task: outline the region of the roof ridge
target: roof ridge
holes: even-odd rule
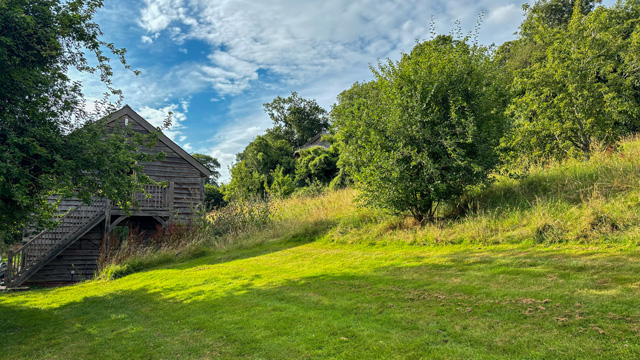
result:
[[[164,135],[162,131],[151,124],[136,112],[126,103],[121,109],[109,115],[107,123],[117,120],[125,115],[129,116],[150,132],[159,131],[159,140],[168,147],[188,162],[206,176],[211,176],[211,171],[194,158],[171,139]]]

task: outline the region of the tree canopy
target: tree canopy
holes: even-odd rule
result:
[[[102,6],[102,0],[7,0],[0,2],[0,107],[0,225],[5,229],[20,229],[26,221],[47,222],[55,206],[45,202],[48,195],[58,194],[64,197],[75,195],[89,203],[93,196],[107,196],[125,208],[131,207],[131,193],[141,189],[140,184],[151,181],[143,174],[136,177],[127,175],[141,169],[137,163],[162,158],[141,153],[139,146],[153,146],[156,134],[146,137],[136,135],[126,129],[107,134],[103,117],[115,109],[115,105],[109,105],[109,97],[98,103],[95,112],[87,113],[80,83],[71,80],[67,74],[70,69],[88,73],[96,73],[105,85],[107,92],[118,99],[121,94],[111,83],[112,68],[109,62],[109,54],[116,57],[124,67],[129,68],[125,60],[125,51],[101,40],[102,33],[98,24],[93,21],[96,10]]]
[[[536,42],[546,49],[545,56],[530,67],[516,73],[513,84],[515,93],[509,112],[514,121],[512,130],[504,142],[514,157],[526,155],[535,159],[562,158],[576,153],[588,158],[594,142],[613,144],[623,135],[635,130],[640,124],[638,114],[638,69],[628,65],[638,56],[632,54],[633,40],[639,29],[636,21],[628,22],[619,10],[601,7],[591,12],[586,12],[580,1],[575,2],[573,14],[567,28],[548,26],[546,22],[538,21],[533,33]]]
[[[275,126],[266,132],[279,135],[293,147],[297,148],[301,146],[314,136],[328,129],[329,123],[326,110],[319,106],[315,100],[308,100],[300,97],[296,92],[292,92],[288,98],[276,97],[272,102],[264,104],[264,109],[273,122]]]
[[[332,112],[339,138],[344,142],[344,152],[340,155],[349,157],[352,173],[366,203],[399,212],[409,211],[417,220],[431,219],[439,202],[454,199],[462,194],[467,187],[486,181],[489,173],[500,160],[495,148],[502,134],[505,122],[504,109],[508,100],[505,81],[496,70],[485,48],[467,45],[466,39],[454,40],[450,37],[439,37],[416,45],[410,54],[405,54],[399,62],[387,61],[374,70],[374,81],[364,84],[357,84],[338,98],[344,102],[336,104]]]
[[[231,169],[232,180],[224,189],[227,198],[238,197],[264,196],[268,194],[278,194],[278,196],[286,196],[295,188],[294,179],[296,175],[296,160],[293,152],[314,136],[329,129],[329,120],[326,110],[319,106],[316,101],[302,98],[296,92],[292,92],[291,96],[284,98],[278,96],[272,102],[264,104],[265,111],[273,121],[274,126],[266,130],[265,134],[257,136],[244,150],[236,155],[236,162]]]
[[[212,185],[214,186],[218,186],[218,180],[220,176],[219,170],[221,165],[217,159],[211,156],[197,153],[192,154],[192,156],[195,159],[212,172],[210,177],[206,179],[206,184]]]

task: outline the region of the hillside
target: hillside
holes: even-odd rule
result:
[[[159,358],[201,359],[230,358],[277,359],[302,358],[388,359],[449,358],[598,358],[632,359],[640,357],[640,254],[637,250],[640,200],[640,139],[624,140],[619,152],[605,151],[594,154],[590,162],[571,161],[533,170],[529,177],[518,180],[499,178],[489,189],[480,189],[463,203],[444,209],[437,224],[421,226],[406,218],[356,206],[354,190],[344,190],[310,198],[293,198],[277,203],[271,225],[230,238],[212,240],[201,258],[169,262],[116,280],[98,280],[56,289],[0,294],[0,355],[5,359],[106,358],[154,359]]]

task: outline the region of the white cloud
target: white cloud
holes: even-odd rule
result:
[[[456,18],[465,26],[464,31],[472,29],[481,11],[488,12],[487,24],[506,24],[509,29],[505,32],[496,33],[492,31],[481,36],[486,43],[503,41],[516,30],[521,10],[509,0],[454,1],[394,0],[384,1],[364,0],[322,1],[314,2],[287,0],[268,1],[256,0],[211,2],[207,0],[144,0],[145,5],[140,14],[139,25],[150,34],[167,33],[176,43],[181,44],[187,39],[198,39],[212,46],[208,64],[199,64],[191,75],[198,83],[204,80],[220,94],[238,94],[250,88],[258,79],[258,70],[262,69],[279,77],[283,84],[296,85],[368,64],[378,58],[397,56],[401,50],[410,51],[416,40],[429,37],[429,16],[435,15],[437,31],[447,33],[453,28]]]
[[[163,130],[164,134],[171,139],[178,142],[182,143],[186,151],[188,145],[190,149],[190,144],[185,142],[187,138],[182,132],[184,128],[183,122],[186,120],[186,116],[188,105],[183,102],[180,104],[171,104],[158,108],[154,108],[147,106],[142,106],[136,112],[154,126],[158,127],[162,127],[170,112],[171,114],[171,125],[168,130]]]
[[[137,23],[151,36],[166,36],[180,46],[188,40],[200,40],[209,46],[206,61],[180,63],[152,80],[147,89],[134,91],[134,99],[143,98],[143,93],[155,97],[165,92],[167,97],[195,93],[212,88],[218,95],[210,99],[229,99],[234,109],[244,108],[242,113],[230,113],[225,125],[211,141],[213,146],[209,152],[219,158],[224,168],[233,162],[236,153],[240,151],[257,135],[271,125],[260,104],[271,100],[276,95],[286,96],[293,89],[298,90],[302,96],[314,98],[327,109],[334,101],[337,94],[355,82],[370,79],[369,64],[388,57],[397,59],[402,51],[409,52],[416,42],[430,37],[430,17],[434,16],[436,33],[450,33],[455,26],[455,20],[459,20],[464,34],[473,29],[481,11],[486,14],[484,23],[480,30],[479,40],[484,44],[499,43],[511,39],[521,20],[520,3],[513,0],[454,0],[446,1],[424,0],[334,0],[319,1],[275,0],[267,2],[262,0],[225,0],[214,2],[207,0],[145,0]],[[270,96],[262,101],[244,99],[241,95],[251,91],[252,96],[258,94]]]
[[[158,38],[160,34],[159,31],[151,36],[149,36],[145,35],[141,36],[141,41],[145,44],[151,44],[155,41],[154,40]]]

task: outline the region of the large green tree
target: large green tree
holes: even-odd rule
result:
[[[265,196],[272,184],[274,179],[274,172],[278,167],[280,172],[284,175],[292,174],[295,168],[295,159],[293,156],[293,149],[288,141],[278,135],[268,131],[266,134],[257,136],[242,152],[236,155],[236,162],[232,167],[230,171],[231,175],[231,181],[225,188],[225,193],[228,200],[234,197],[245,198],[255,196]]]
[[[102,116],[114,109],[106,99],[97,105],[99,112],[87,113],[80,83],[70,80],[67,74],[71,68],[81,72],[96,73],[105,85],[109,93],[117,98],[122,94],[111,85],[112,68],[107,55],[114,55],[126,68],[125,51],[101,40],[102,31],[93,20],[96,10],[102,6],[102,0],[2,0],[0,5],[0,228],[6,231],[18,229],[27,221],[47,222],[55,205],[47,206],[45,199],[49,194],[76,195],[88,203],[95,196],[107,196],[127,208],[131,206],[131,192],[141,190],[140,184],[151,181],[143,174],[136,177],[130,175],[141,168],[136,164],[158,158],[137,151],[142,144],[152,146],[156,136],[144,137],[136,135],[124,128],[108,136]]]
[[[316,101],[302,98],[296,92],[292,92],[290,97],[285,98],[278,96],[272,102],[264,104],[265,111],[273,121],[274,126],[266,130],[265,134],[257,136],[243,151],[236,156],[236,162],[231,169],[231,182],[224,188],[227,199],[238,197],[264,196],[269,193],[277,192],[279,196],[284,196],[290,193],[289,181],[293,181],[296,165],[296,160],[293,155],[295,150],[319,133],[328,129],[329,125],[328,115],[324,109],[318,105]]]
[[[355,84],[355,88],[339,96],[342,101],[333,108],[333,118],[338,129],[338,137],[344,142],[344,151],[341,156],[348,156],[356,186],[361,189],[362,198],[366,203],[399,212],[408,212],[420,221],[432,218],[439,203],[459,197],[470,186],[485,182],[499,159],[494,149],[502,135],[504,123],[504,110],[507,100],[506,84],[496,69],[485,48],[468,45],[464,40],[457,41],[441,36],[433,40],[421,43],[397,62],[387,61],[374,70],[375,79],[371,83]]]
[[[220,176],[219,170],[221,165],[217,159],[211,156],[203,154],[195,153],[191,155],[195,159],[208,169],[210,170],[211,176],[206,180],[206,184],[218,187],[218,180]]]
[[[272,102],[263,104],[265,111],[274,123],[274,127],[267,131],[273,134],[280,136],[291,144],[292,147],[297,148],[301,146],[314,136],[323,131],[329,129],[329,122],[326,110],[321,107],[315,100],[310,100],[300,97],[296,92],[292,92],[290,96],[285,98],[278,96]]]
[[[586,14],[581,1],[576,1],[573,16],[566,29],[551,26],[540,20],[531,28],[537,42],[546,49],[545,58],[528,68],[517,72],[514,82],[514,89],[517,94],[509,111],[514,120],[514,127],[504,143],[514,157],[526,154],[534,159],[561,158],[577,154],[588,158],[594,142],[609,144],[616,142],[621,135],[637,129],[640,124],[638,114],[638,69],[630,65],[636,55],[632,53],[634,36],[638,33],[637,19],[625,19],[625,9],[600,7]]]
[[[570,22],[576,0],[539,0],[530,5],[524,3],[523,8],[525,15],[525,19],[521,25],[519,30],[517,39],[503,43],[498,49],[496,59],[501,66],[510,71],[520,70],[528,68],[534,64],[543,60],[546,56],[546,45],[536,40],[536,34],[540,25],[552,28],[566,30]],[[590,13],[601,0],[581,0],[580,12],[585,15]]]

